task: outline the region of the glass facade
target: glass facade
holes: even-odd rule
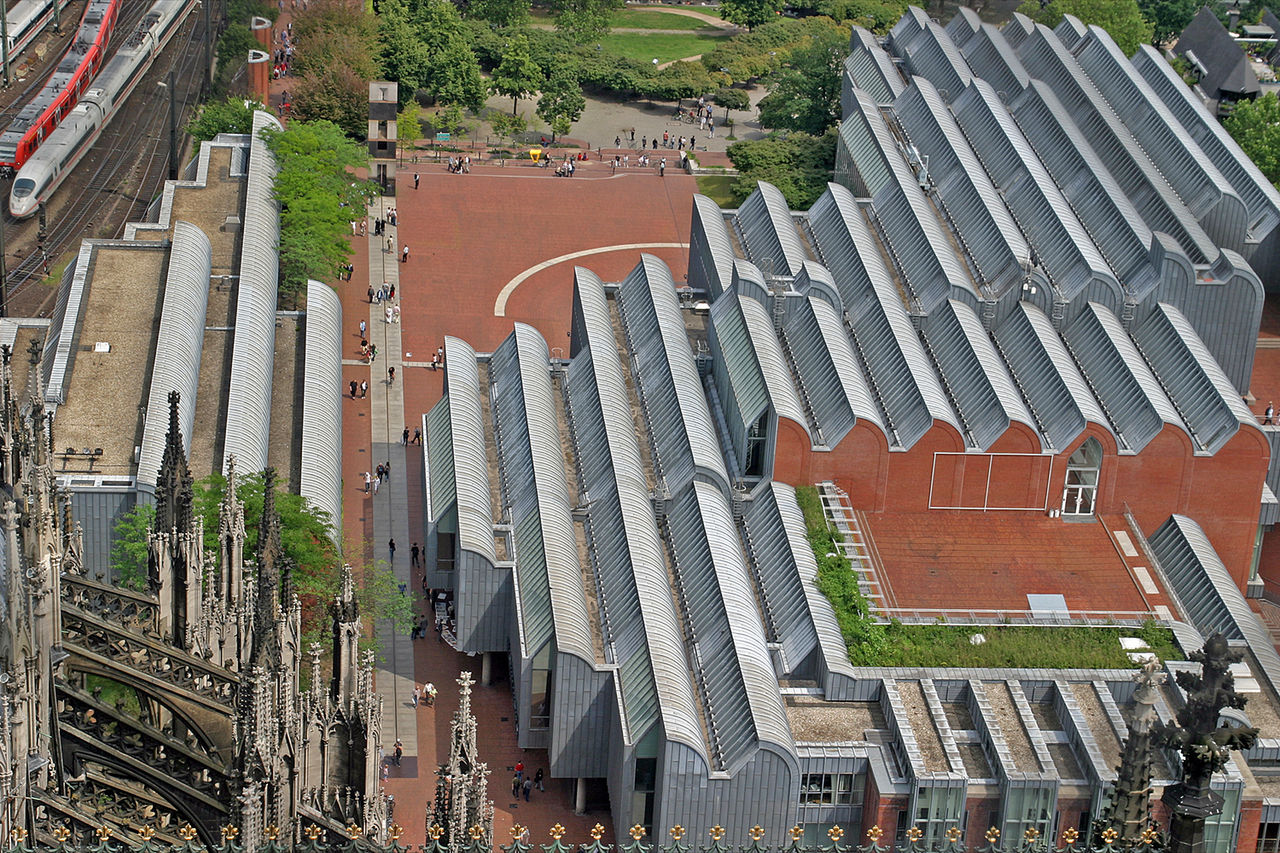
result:
[[[807,773],[802,776],[800,805],[804,806],[811,805],[851,805],[855,802],[854,791],[855,774],[851,773],[832,774],[828,773]],[[862,798],[861,787],[855,800],[860,806]]]
[[[1006,788],[1002,808],[1003,824],[1000,828],[1002,838],[1022,839],[1028,829],[1036,829],[1042,838],[1055,836],[1055,826],[1057,795],[1057,786],[1016,786],[1010,785]]]
[[[530,729],[547,729],[550,725],[552,679],[552,662],[554,655],[554,643],[548,643],[532,658],[532,665],[530,691]]]
[[[945,833],[952,827],[963,828],[966,788],[961,780],[947,780],[958,784],[940,785],[920,785],[915,789],[911,813],[913,817],[912,825],[924,833],[920,842],[927,847],[942,844],[945,840]]]
[[[1205,853],[1232,853],[1235,849],[1236,834],[1241,802],[1241,792],[1239,788],[1220,788],[1215,785],[1214,790],[1224,797],[1223,811],[1218,815],[1205,818]]]

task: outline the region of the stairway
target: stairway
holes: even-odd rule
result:
[[[862,529],[848,499],[848,495],[831,481],[824,481],[817,486],[824,513],[828,523],[836,533],[835,539],[838,551],[849,560],[852,570],[856,575],[859,589],[873,611],[881,613],[894,606],[891,595],[881,583],[876,568],[877,560],[870,537]]]

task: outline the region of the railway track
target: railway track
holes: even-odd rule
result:
[[[48,206],[42,252],[37,220],[17,221],[5,211],[3,215],[8,253],[7,302],[9,316],[48,316],[55,301],[57,288],[40,288],[48,266],[85,237],[116,238],[123,236],[125,223],[138,220],[159,192],[167,175],[168,91],[156,85],[174,71],[179,126],[184,126],[199,98],[202,62],[203,16],[198,9],[192,12],[121,110],[101,136],[94,149],[65,181]],[[118,38],[127,38],[148,6],[138,2],[116,28]],[[0,182],[0,192],[7,198],[10,181]]]

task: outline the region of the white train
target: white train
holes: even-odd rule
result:
[[[17,173],[10,194],[9,207],[11,215],[20,219],[32,215],[50,196],[97,140],[103,130],[149,69],[157,55],[162,51],[198,0],[155,0],[152,6],[97,77],[92,88],[85,92],[79,103]]]
[[[11,62],[19,55],[44,28],[53,17],[56,1],[58,9],[65,8],[71,0],[21,0],[6,14],[8,57]]]

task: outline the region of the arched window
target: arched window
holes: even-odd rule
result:
[[[1064,516],[1092,516],[1095,511],[1096,494],[1103,454],[1101,445],[1097,440],[1091,437],[1069,457],[1063,496],[1062,512]]]

